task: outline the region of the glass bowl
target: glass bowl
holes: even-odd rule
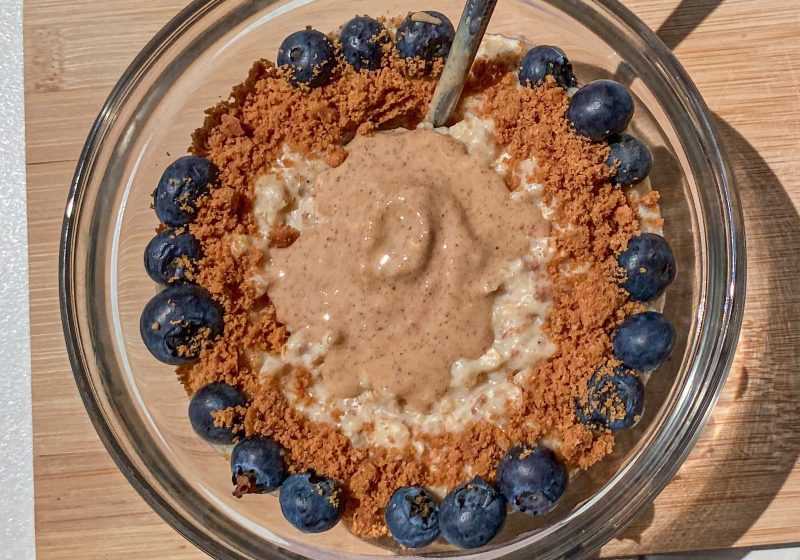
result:
[[[231,495],[229,465],[192,433],[186,413],[187,398],[171,367],[156,363],[146,351],[138,333],[139,311],[156,290],[142,268],[142,253],[157,224],[150,206],[152,191],[166,165],[187,150],[191,132],[203,123],[203,111],[227,96],[232,86],[244,80],[254,59],[274,57],[281,39],[308,24],[323,31],[334,30],[355,14],[400,15],[419,9],[438,9],[457,22],[463,5],[460,0],[391,1],[383,0],[216,0],[192,2],[149,43],[117,84],[93,126],[80,159],[68,199],[62,235],[60,270],[62,319],[72,366],[85,406],[109,452],[137,491],[174,528],[210,555],[222,559],[377,557],[408,555],[385,542],[365,542],[353,536],[341,525],[324,535],[301,535],[283,520],[274,495],[236,501]],[[653,187],[661,190],[665,232],[678,258],[679,276],[667,293],[666,313],[679,331],[673,358],[648,382],[646,414],[636,428],[619,438],[615,453],[573,480],[558,509],[542,519],[512,514],[503,532],[486,548],[460,552],[441,545],[413,554],[478,558],[584,558],[600,547],[655,498],[686,457],[711,411],[731,363],[741,323],[744,294],[744,240],[739,200],[706,107],[678,62],[644,24],[614,0],[502,0],[488,30],[535,43],[559,45],[571,56],[580,82],[612,76],[629,84],[638,106],[631,128],[654,149]]]

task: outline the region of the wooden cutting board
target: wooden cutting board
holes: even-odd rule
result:
[[[661,35],[688,69],[714,114],[740,186],[746,219],[749,275],[744,329],[731,375],[716,409],[695,450],[654,505],[603,551],[603,556],[738,546],[757,546],[800,541],[800,233],[800,72],[800,11],[795,0],[686,0],[675,15],[678,0],[629,0],[625,3],[655,30],[664,25]],[[145,42],[185,4],[178,0],[27,0],[25,6],[25,56],[32,349],[37,552],[39,560],[120,558],[196,559],[204,556],[158,518],[120,475],[95,433],[79,399],[67,359],[58,312],[57,277],[57,247],[64,202],[79,151],[97,111],[120,74]]]

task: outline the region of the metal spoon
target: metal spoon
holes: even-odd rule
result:
[[[467,0],[444,68],[434,93],[426,119],[436,127],[444,125],[451,116],[461,96],[468,73],[475,58],[478,48],[486,30],[489,20],[494,10],[497,0]]]

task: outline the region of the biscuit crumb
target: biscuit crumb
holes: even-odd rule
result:
[[[288,248],[299,237],[300,233],[298,230],[286,224],[279,222],[273,227],[269,233],[269,246],[275,248]]]

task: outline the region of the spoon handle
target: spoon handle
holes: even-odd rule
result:
[[[496,4],[498,0],[467,0],[444,68],[434,93],[426,119],[436,127],[444,125],[451,116],[460,98],[468,74]]]

